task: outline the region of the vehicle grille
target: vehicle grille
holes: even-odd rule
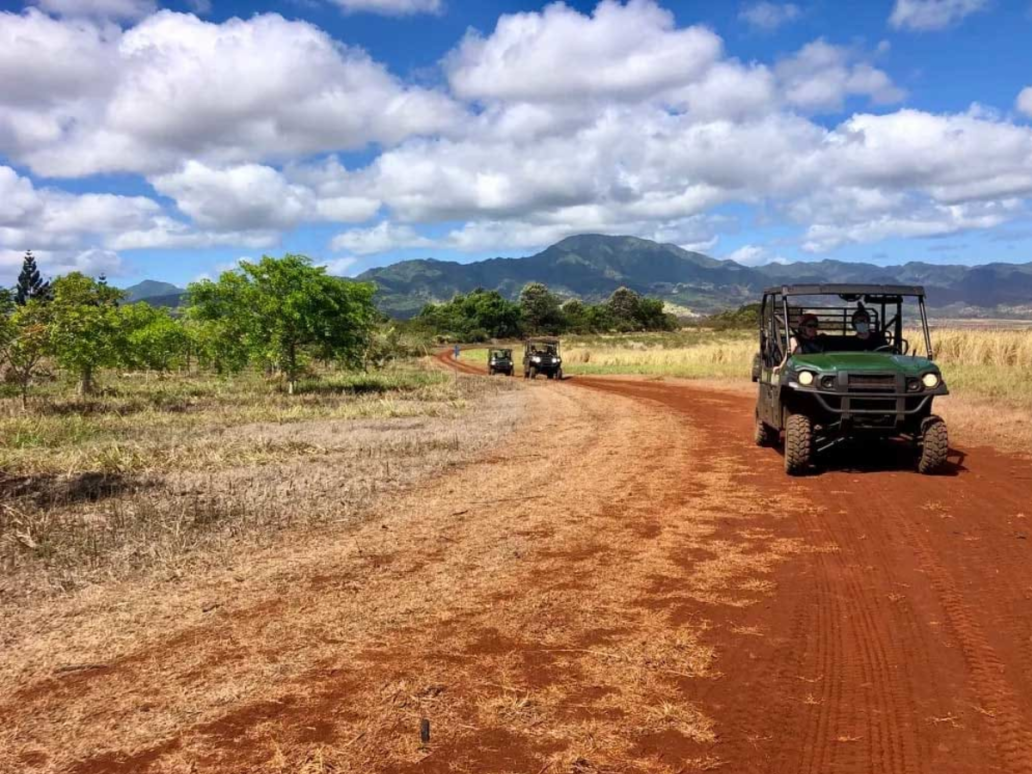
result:
[[[850,400],[850,409],[856,411],[877,411],[890,413],[895,412],[896,406],[895,399],[859,398]]]
[[[848,387],[850,391],[863,391],[894,392],[896,385],[896,377],[892,375],[848,374]]]

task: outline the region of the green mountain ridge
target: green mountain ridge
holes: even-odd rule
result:
[[[637,237],[585,234],[565,239],[532,256],[520,258],[493,258],[466,264],[429,258],[404,261],[363,272],[355,280],[376,282],[379,309],[394,317],[407,318],[416,315],[426,303],[448,301],[457,293],[466,293],[479,287],[496,290],[514,300],[527,282],[541,281],[561,296],[597,303],[622,285],[703,315],[757,300],[765,287],[791,283],[892,283],[924,285],[929,293],[929,306],[940,316],[975,316],[1032,317],[1032,263],[1018,264],[993,263],[976,266],[946,265],[912,262],[890,266],[827,260],[751,267]],[[181,303],[185,291],[169,283],[147,280],[125,289],[130,301],[143,300],[153,305],[175,307]]]
[[[697,313],[709,313],[757,300],[765,287],[786,283],[824,283],[845,282],[923,284],[929,292],[929,305],[944,314],[964,315],[1006,312],[1010,316],[1032,315],[1032,264],[992,264],[978,266],[943,265],[914,262],[891,266],[829,260],[749,267],[729,260],[719,260],[672,245],[633,237],[587,234],[567,238],[539,253],[525,258],[495,258],[466,264],[429,258],[405,261],[364,272],[355,279],[378,284],[377,304],[387,313],[399,317],[412,317],[428,302],[441,302],[479,287],[496,290],[513,299],[527,282],[540,281],[562,296],[601,301],[621,286],[686,307]]]
[[[146,301],[156,306],[178,306],[178,300],[174,303],[170,302],[184,294],[185,290],[171,283],[152,280],[144,280],[136,284],[123,289],[126,294],[126,300],[131,303]]]

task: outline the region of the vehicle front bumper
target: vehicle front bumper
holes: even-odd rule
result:
[[[906,386],[908,377],[904,374],[896,374],[894,390],[881,390],[849,388],[848,373],[839,373],[836,377],[835,389],[827,389],[821,386],[822,375],[818,374],[813,385],[804,386],[793,379],[787,380],[787,386],[799,394],[811,395],[823,410],[843,422],[855,421],[860,424],[871,424],[872,429],[895,426],[905,423],[908,417],[925,413],[934,397],[948,395],[949,391],[943,381],[933,389],[922,388],[915,391],[907,391]]]

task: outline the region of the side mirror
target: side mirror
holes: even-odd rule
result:
[[[752,382],[759,382],[762,368],[762,362],[760,353],[754,355],[752,366]]]

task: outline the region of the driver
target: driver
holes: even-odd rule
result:
[[[862,351],[874,351],[883,347],[887,346],[887,340],[882,332],[872,328],[870,314],[861,307],[852,316],[851,323]]]
[[[809,313],[803,315],[800,319],[796,337],[792,337],[790,347],[793,354],[821,354],[824,350],[823,342],[818,334],[819,320],[815,314]]]

